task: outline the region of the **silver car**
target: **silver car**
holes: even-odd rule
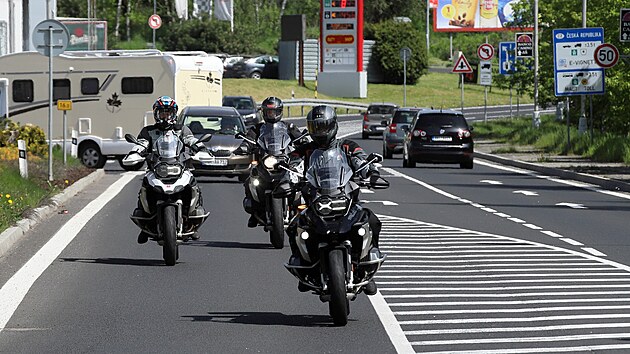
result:
[[[395,111],[393,116],[383,133],[383,156],[387,159],[391,159],[394,153],[402,153],[405,133],[405,127],[408,128],[417,113],[422,108],[399,108]]]
[[[177,122],[188,126],[194,135],[198,138],[208,133],[212,134],[210,141],[204,143],[209,151],[216,158],[202,161],[193,157],[194,176],[223,176],[238,177],[240,181],[244,181],[249,175],[253,155],[234,155],[234,150],[241,144],[242,140],[235,138],[235,134],[240,133],[246,134],[245,127],[242,117],[234,107],[200,106],[189,106],[184,109]]]
[[[381,135],[385,129],[387,124],[387,121],[391,119],[395,109],[399,107],[395,103],[374,103],[369,105],[367,111],[363,114],[362,131],[362,139],[368,139],[372,135]]]

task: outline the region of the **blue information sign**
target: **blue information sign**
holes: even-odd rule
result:
[[[504,75],[511,75],[515,70],[515,42],[499,42],[499,74]]]
[[[566,96],[588,94],[603,94],[605,90],[604,70],[594,61],[594,54],[595,50],[604,40],[604,33],[603,28],[577,28],[573,29],[553,29],[553,36],[554,62],[555,96]]]

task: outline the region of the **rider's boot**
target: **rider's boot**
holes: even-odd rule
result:
[[[250,228],[254,228],[258,226],[258,221],[254,214],[251,214],[248,220],[248,222],[247,226]]]
[[[150,235],[143,231],[142,230],[138,236],[137,240],[138,244],[143,244],[147,242],[149,238]]]
[[[363,289],[366,295],[375,295],[377,292],[377,286],[374,280],[372,278],[364,287],[364,289]]]

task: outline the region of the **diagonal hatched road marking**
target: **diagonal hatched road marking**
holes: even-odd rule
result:
[[[501,353],[607,351],[630,352],[630,267],[589,254],[509,237],[451,227],[391,216],[379,215],[383,225],[379,246],[388,257],[376,277],[380,293],[371,299],[398,352],[447,353]]]

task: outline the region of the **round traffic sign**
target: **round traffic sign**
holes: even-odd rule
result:
[[[161,17],[157,14],[153,14],[149,17],[148,21],[149,27],[153,29],[159,29],[161,26],[162,22]]]
[[[404,61],[408,61],[410,58],[412,54],[411,48],[405,47],[401,49],[400,50],[399,55],[400,53],[400,59]]]
[[[618,62],[619,58],[619,52],[617,48],[613,45],[608,43],[605,43],[600,45],[595,49],[594,54],[594,60],[600,67],[605,68],[610,68],[614,66]]]
[[[494,47],[490,44],[486,43],[479,45],[477,52],[478,57],[482,60],[486,60],[484,61],[491,60],[494,56]]]
[[[64,52],[67,47],[69,40],[69,34],[66,26],[62,23],[56,20],[48,19],[49,20],[44,20],[37,24],[34,29],[32,35],[32,42],[38,52],[43,55],[48,56],[57,56]]]

